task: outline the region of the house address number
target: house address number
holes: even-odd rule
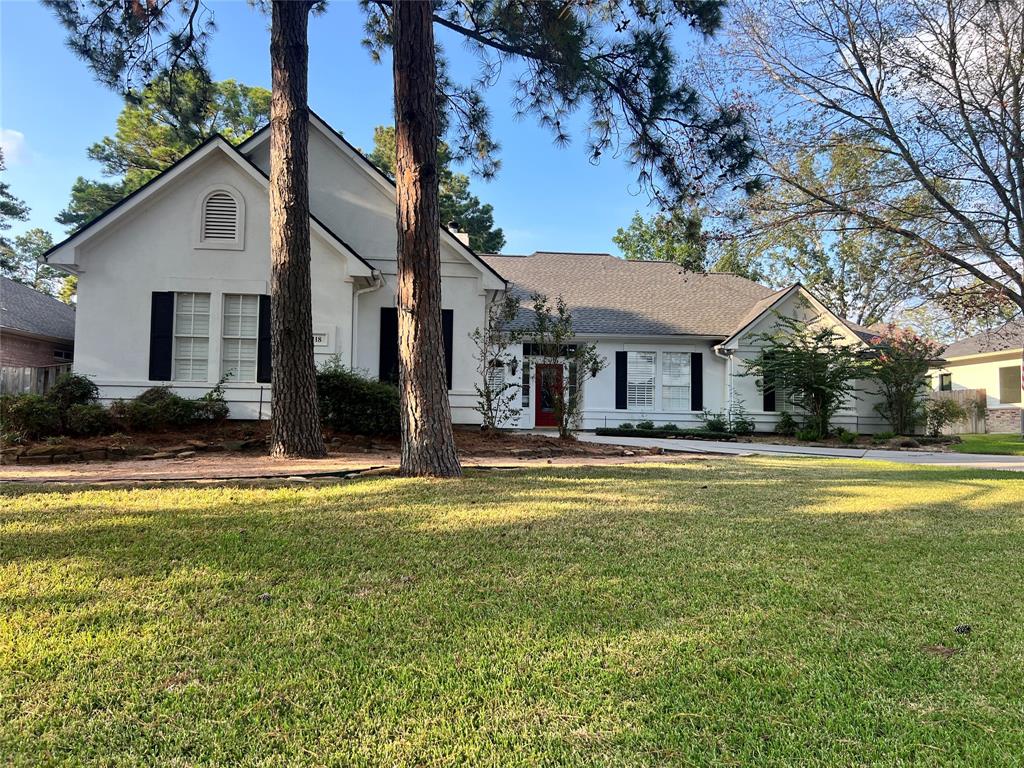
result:
[[[325,347],[329,345],[329,337],[327,333],[313,333],[313,347]]]

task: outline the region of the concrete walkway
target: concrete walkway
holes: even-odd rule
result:
[[[603,436],[582,432],[577,434],[578,439],[589,442],[649,448],[659,447],[669,451],[683,451],[689,453],[709,453],[731,455],[782,455],[876,460],[910,464],[1006,470],[1024,472],[1024,456],[1009,456],[949,453],[923,450],[881,450],[858,448],[838,448],[699,440]]]

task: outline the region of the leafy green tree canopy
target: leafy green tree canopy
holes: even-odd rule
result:
[[[0,181],[0,246],[5,252],[12,247],[11,243],[4,233],[12,227],[11,221],[23,221],[27,219],[30,209],[22,200],[14,196],[10,191],[9,184],[4,181]],[[0,173],[6,169],[2,148],[0,148]]]
[[[127,97],[125,106],[118,117],[114,135],[105,137],[87,150],[88,157],[100,163],[104,175],[117,180],[109,182],[87,180],[80,177],[73,186],[69,205],[58,217],[58,222],[75,228],[89,221],[168,167],[210,136],[218,132],[233,143],[243,140],[267,123],[270,109],[270,92],[262,88],[249,86],[230,80],[213,83],[192,72],[185,72],[171,80],[163,79]]]
[[[13,244],[0,246],[0,274],[17,282],[22,283],[51,296],[57,296],[64,278],[64,274],[45,264],[39,263],[39,258],[53,246],[52,235],[41,228],[34,228],[14,238]]]
[[[439,205],[441,222],[446,225],[450,222],[455,222],[461,230],[469,234],[470,247],[479,252],[498,253],[505,244],[505,238],[502,229],[494,227],[493,206],[483,203],[469,191],[470,180],[467,175],[454,172],[451,167],[452,159],[448,146],[443,142],[439,142],[438,160],[439,176]],[[393,177],[395,164],[395,126],[377,126],[374,131],[374,148],[368,157],[379,168]]]
[[[672,261],[688,271],[702,271],[706,270],[707,245],[702,228],[702,215],[696,210],[685,211],[677,209],[666,213],[657,213],[646,219],[637,211],[628,227],[618,229],[612,240],[620,249],[627,260],[646,261]]]

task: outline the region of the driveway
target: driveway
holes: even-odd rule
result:
[[[993,469],[1024,472],[1024,457],[975,454],[964,454],[917,450],[904,450],[900,451],[853,448],[836,448],[697,440],[604,436],[580,432],[577,436],[580,440],[599,443],[650,448],[659,446],[667,451],[683,451],[689,453],[708,453],[732,455],[784,455],[878,460],[909,464]]]

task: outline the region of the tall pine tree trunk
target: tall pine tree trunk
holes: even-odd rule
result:
[[[445,370],[441,298],[437,154],[438,136],[435,87],[436,65],[432,21],[433,3],[395,0],[393,17],[394,31],[393,51],[396,129],[396,163],[398,254],[398,313],[402,436],[401,471],[406,476],[458,477],[462,474],[455,448]]]
[[[318,457],[326,454],[317,407],[314,355],[312,341],[308,164],[308,116],[307,93],[308,59],[307,28],[311,3],[304,0],[273,0],[272,7],[271,51],[272,87],[270,145],[270,188],[272,407],[271,455]]]

